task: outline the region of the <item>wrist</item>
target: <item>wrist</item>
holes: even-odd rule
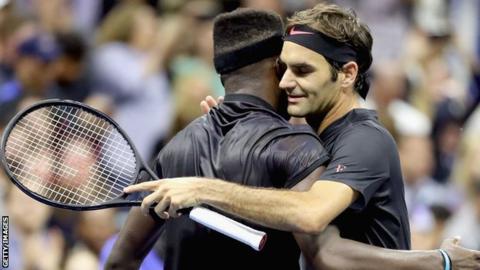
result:
[[[444,270],[452,270],[452,265],[451,260],[448,254],[445,250],[442,249],[438,249],[438,251],[442,257],[443,267]]]
[[[429,250],[427,251],[419,251],[418,253],[419,255],[418,260],[424,261],[425,262],[424,266],[429,266],[425,269],[437,270],[441,269],[443,270],[444,268],[443,256],[442,255],[438,250]],[[414,265],[412,265],[408,268],[406,269],[411,269],[411,268],[416,266],[418,262],[417,261],[413,261]]]

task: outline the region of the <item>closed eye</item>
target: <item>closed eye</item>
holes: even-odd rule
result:
[[[291,65],[290,69],[291,67],[292,72],[298,76],[305,76],[315,71],[315,69],[311,66],[307,64],[293,64],[295,65]]]

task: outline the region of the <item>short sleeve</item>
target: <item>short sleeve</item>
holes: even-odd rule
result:
[[[371,126],[356,126],[345,133],[341,135],[331,153],[331,160],[325,171],[321,176],[321,179],[341,182],[349,186],[360,194],[359,198],[350,206],[353,210],[360,211],[367,205],[378,189],[385,181],[389,179],[389,158],[391,151],[394,151],[387,139],[388,135]]]
[[[329,157],[328,153],[324,148],[319,139],[313,134],[306,133],[304,134],[300,134],[284,136],[275,139],[270,145],[268,149],[269,158],[267,162],[267,165],[272,172],[272,175],[283,175],[286,182],[278,186],[282,186],[285,188],[290,188],[294,186],[315,170],[329,161]]]

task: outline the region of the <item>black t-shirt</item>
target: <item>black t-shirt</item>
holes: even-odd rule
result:
[[[157,164],[157,173],[162,177],[199,176],[224,179],[244,185],[260,187],[291,188],[315,169],[328,162],[328,156],[315,133],[309,128],[291,125],[274,111],[268,103],[254,96],[239,94],[226,95],[224,103],[212,109],[209,114],[197,119],[175,136],[160,153]],[[268,229],[239,220],[243,223],[268,232],[268,239],[263,251],[257,252],[243,244],[204,227],[184,217],[167,221],[166,226],[166,248],[165,269],[298,269],[299,249],[291,233]]]
[[[338,226],[343,237],[378,246],[395,249],[410,249],[410,235],[408,217],[404,196],[404,188],[397,148],[393,139],[386,129],[379,124],[375,112],[364,109],[355,109],[331,125],[320,135],[325,147],[331,155],[331,160],[325,172],[321,175],[321,179],[339,181],[349,186],[360,194],[359,198],[332,223]]]

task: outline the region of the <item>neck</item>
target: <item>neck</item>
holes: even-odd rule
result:
[[[333,123],[337,120],[341,118],[354,109],[361,107],[358,101],[358,96],[355,94],[345,96],[345,98],[341,98],[328,112],[322,119],[320,123],[316,126],[317,134],[320,134]]]
[[[278,90],[276,92],[276,85],[271,82],[271,80],[267,81],[268,80],[250,80],[247,78],[241,80],[241,82],[236,83],[230,82],[226,82],[225,85],[226,92],[232,94],[247,94],[255,96],[260,98],[264,100],[269,103],[272,107],[276,108],[278,104]]]

